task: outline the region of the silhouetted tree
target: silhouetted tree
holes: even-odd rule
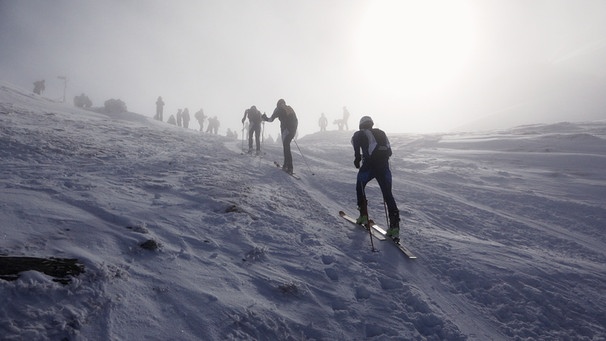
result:
[[[89,108],[92,106],[92,102],[89,97],[82,93],[81,95],[77,96],[74,97],[74,105],[79,108]]]
[[[118,99],[110,99],[106,101],[105,100],[104,107],[106,112],[111,113],[117,114],[120,113],[127,112],[127,107],[125,103],[122,100]]]

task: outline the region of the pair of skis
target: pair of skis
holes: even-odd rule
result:
[[[386,231],[374,222],[375,221],[370,220],[367,226],[356,223],[356,219],[348,215],[343,211],[339,211],[339,215],[348,221],[359,226],[364,227],[367,231],[370,227],[370,232],[377,240],[383,241],[387,239],[391,240],[396,247],[406,256],[410,259],[416,259],[417,257],[405,246],[398,241],[394,241],[394,240],[386,236]]]
[[[282,168],[282,166],[276,161],[274,161],[274,165],[278,167],[279,168],[280,168],[285,172],[293,177],[298,180],[302,179],[297,175],[292,172],[288,172]]]

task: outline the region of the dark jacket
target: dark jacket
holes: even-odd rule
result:
[[[272,122],[275,118],[279,118],[281,125],[280,125],[282,132],[286,129],[292,134],[294,135],[297,129],[298,125],[298,121],[295,111],[289,106],[287,105],[282,107],[276,107],[272,115],[268,120],[268,121]]]
[[[247,109],[242,120],[243,123],[247,116],[251,124],[258,125],[261,123],[261,114],[259,110],[257,109]]]

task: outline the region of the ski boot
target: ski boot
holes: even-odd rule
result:
[[[365,205],[364,204],[361,208],[359,205],[358,210],[360,211],[360,215],[359,216],[356,220],[356,223],[364,226],[368,226],[369,221],[368,217],[367,206]]]
[[[367,215],[361,215],[356,219],[356,223],[362,225],[367,226],[369,222],[368,217]]]
[[[386,236],[392,239],[394,242],[399,243],[400,240],[399,235],[399,222],[400,220],[399,215],[397,212],[394,214],[390,214],[389,221],[390,221],[390,225],[386,232]]]
[[[291,167],[289,167],[285,165],[283,165],[281,169],[287,173],[292,175],[293,173],[293,168]]]

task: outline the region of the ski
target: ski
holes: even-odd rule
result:
[[[401,241],[396,241],[391,238],[387,238],[386,234],[387,234],[386,230],[385,230],[376,224],[373,224],[372,227],[375,230],[387,239],[391,240],[401,252],[402,252],[410,259],[416,259],[417,257],[404,245],[399,242]]]
[[[397,242],[390,238],[386,237],[386,231],[374,222],[375,221],[370,220],[371,232],[373,236],[382,241],[388,239],[407,257],[410,259],[414,259],[418,258],[405,246],[398,241]],[[356,221],[353,217],[349,216],[343,211],[339,211],[339,215],[350,222],[359,226],[366,228],[365,226],[356,223]]]
[[[283,171],[296,179],[300,180],[301,178],[297,175],[293,173],[289,172],[285,171],[287,170],[282,169],[282,166],[276,161],[274,161],[274,165],[275,165],[279,168],[283,170]]]
[[[368,230],[365,226],[357,223],[355,218],[352,217],[348,215],[343,211],[339,211],[339,215],[345,219],[346,220],[354,224],[362,227]],[[373,228],[372,227],[371,231],[372,235],[377,239],[382,241],[386,239],[385,235],[380,233],[380,232]],[[373,227],[375,226],[374,222],[371,221],[370,224]]]

